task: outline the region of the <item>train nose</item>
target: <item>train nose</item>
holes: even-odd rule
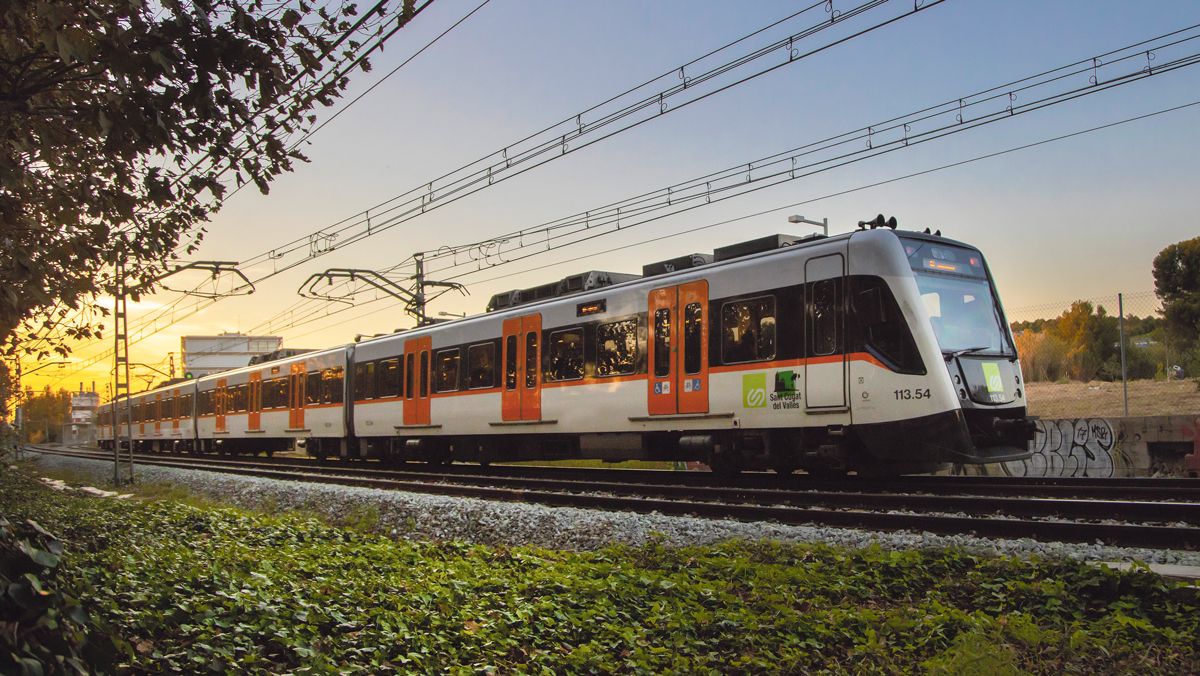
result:
[[[1026,443],[1033,440],[1036,434],[1036,419],[1028,417],[1011,419],[995,418],[992,422],[992,429],[995,436],[1013,443]]]

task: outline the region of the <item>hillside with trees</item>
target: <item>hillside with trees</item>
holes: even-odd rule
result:
[[[1167,246],[1154,259],[1155,292],[1163,306],[1157,316],[1125,316],[1126,369],[1129,380],[1174,378],[1173,367],[1179,366],[1188,378],[1200,375],[1200,242],[1200,237]],[[1121,344],[1120,317],[1103,306],[1080,300],[1056,317],[1011,323],[1026,381],[1112,381],[1121,379]]]

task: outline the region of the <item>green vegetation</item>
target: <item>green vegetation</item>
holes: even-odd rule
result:
[[[68,422],[71,402],[71,393],[61,388],[55,393],[48,385],[41,394],[35,395],[30,389],[24,402],[24,442],[35,444],[61,441],[62,426]]]
[[[1070,562],[982,558],[954,550],[916,552],[750,543],[678,549],[656,545],[583,553],[442,543],[397,542],[294,515],[275,517],[224,508],[201,509],[171,500],[141,501],[92,499],[52,492],[12,472],[0,472],[0,511],[13,521],[32,517],[65,541],[58,583],[119,636],[125,667],[134,671],[473,672],[884,672],[981,673],[1125,671],[1180,673],[1200,671],[1200,600],[1196,592],[1143,571],[1118,572]]]
[[[146,3],[117,0],[8,0],[0,5],[0,229],[6,245],[0,250],[0,344],[7,354],[68,354],[70,340],[96,338],[103,327],[93,322],[109,312],[93,303],[96,295],[112,293],[118,269],[136,283],[150,284],[169,269],[167,251],[194,251],[207,221],[231,186],[252,183],[265,194],[271,181],[305,159],[297,142],[315,121],[314,111],[343,95],[353,70],[370,70],[369,54],[415,15],[412,1],[372,3],[370,10],[353,3],[289,3],[286,8],[263,0]]]
[[[1200,236],[1167,246],[1153,260],[1153,273],[1156,293],[1163,302],[1163,315],[1175,334],[1195,338],[1200,332]]]
[[[55,570],[59,565],[64,548],[62,543],[33,520],[14,525],[0,515],[0,674],[87,673],[89,664],[96,670],[106,670],[112,667],[119,652],[108,631],[94,624],[78,602],[56,589]]]
[[[1162,304],[1161,316],[1125,316],[1127,375],[1130,380],[1172,377],[1172,366],[1180,365],[1187,376],[1200,376],[1200,237],[1166,246],[1152,262],[1156,294]],[[1121,379],[1119,316],[1109,314],[1108,309],[1085,301],[1077,301],[1056,318],[1014,322],[1012,328],[1026,381],[1112,381]]]

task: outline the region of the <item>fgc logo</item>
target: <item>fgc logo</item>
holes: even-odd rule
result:
[[[743,374],[742,384],[743,408],[765,408],[767,403],[766,373]]]

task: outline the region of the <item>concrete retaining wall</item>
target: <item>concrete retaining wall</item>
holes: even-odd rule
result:
[[[1110,477],[1135,476],[1186,476],[1200,470],[1200,416],[1153,416],[1146,417],[1051,419],[1038,421],[1037,437],[1031,444],[1034,455],[1026,461],[1005,463],[989,474],[1004,473],[1016,476]]]

